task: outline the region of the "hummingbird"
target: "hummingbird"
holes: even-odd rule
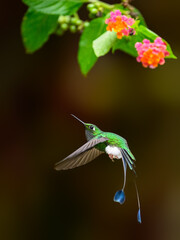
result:
[[[77,117],[71,113],[71,117],[72,116],[84,125],[85,129],[85,134],[87,142],[75,151],[62,160],[56,163],[54,168],[59,171],[60,170],[66,170],[75,168],[86,164],[90,162],[102,154],[106,153],[113,163],[116,159],[122,159],[123,168],[124,174],[124,180],[122,189],[117,191],[114,196],[114,201],[123,204],[125,201],[125,195],[124,190],[126,183],[126,179],[127,165],[136,175],[135,168],[135,158],[130,150],[126,140],[122,137],[114,133],[109,132],[105,132],[101,130],[95,125],[90,123],[86,123],[81,120]],[[137,219],[140,224],[141,222],[141,218],[140,203],[139,196],[136,183],[135,182],[135,187],[137,195],[138,208]]]

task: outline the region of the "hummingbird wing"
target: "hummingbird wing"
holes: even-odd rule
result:
[[[58,170],[66,170],[78,167],[86,164],[91,161],[97,157],[101,154],[103,153],[95,148],[91,148],[93,149],[88,150],[73,158],[70,158],[63,160],[57,164],[55,165],[55,169]]]
[[[94,138],[89,141],[79,148],[74,152],[68,156],[66,158],[55,164],[55,169],[58,170],[65,170],[70,169],[84,165],[99,156],[99,155],[103,153],[103,152],[93,147],[97,145],[98,144],[104,142],[108,140],[108,138],[100,137],[102,138]]]

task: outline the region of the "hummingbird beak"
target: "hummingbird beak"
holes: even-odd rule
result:
[[[84,122],[75,116],[76,115],[71,114],[71,116],[72,116],[84,125],[85,125],[85,122]]]

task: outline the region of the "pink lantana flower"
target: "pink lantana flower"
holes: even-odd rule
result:
[[[124,36],[134,35],[135,34],[135,30],[132,28],[131,27],[135,22],[135,20],[134,19],[121,14],[120,10],[115,10],[115,11],[110,13],[110,18],[106,19],[105,22],[107,25],[108,23],[107,29],[106,27],[107,31],[115,31],[117,34],[117,38],[120,39]]]
[[[136,58],[138,62],[142,62],[142,64],[144,67],[155,68],[159,65],[163,65],[165,62],[164,58],[167,56],[169,56],[169,52],[165,49],[167,49],[166,43],[162,41],[163,40],[159,37],[157,37],[152,44],[148,39],[143,39],[143,43],[139,42],[138,41],[135,45],[135,47],[138,53],[138,57]]]

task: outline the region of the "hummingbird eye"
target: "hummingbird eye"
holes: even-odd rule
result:
[[[95,129],[96,128],[92,125],[90,125],[89,128],[94,131]]]

